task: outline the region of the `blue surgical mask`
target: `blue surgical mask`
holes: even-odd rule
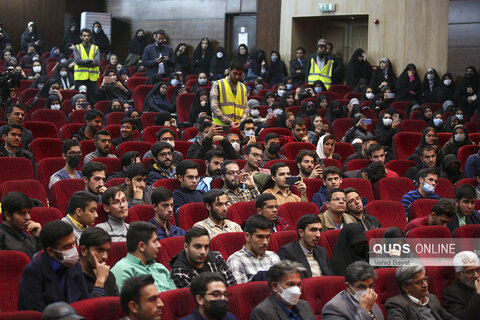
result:
[[[433,194],[435,191],[435,187],[425,182],[423,186],[422,185],[422,190],[427,194]]]
[[[443,124],[443,120],[440,118],[436,118],[432,120],[434,121],[433,122],[436,127],[438,127],[442,125]]]
[[[289,83],[287,84],[286,85],[287,90],[292,90],[293,89],[293,85]]]
[[[172,86],[176,86],[178,84],[178,80],[176,79],[172,79],[170,83],[171,83]]]
[[[322,87],[315,87],[314,90],[316,93],[322,92]]]
[[[459,114],[455,116],[461,121],[463,121],[464,117],[463,114]]]

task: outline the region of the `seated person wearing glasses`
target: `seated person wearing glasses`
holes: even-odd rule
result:
[[[322,231],[337,229],[342,229],[346,224],[353,223],[357,222],[352,216],[346,213],[346,207],[347,201],[344,190],[339,188],[335,188],[328,191],[326,201],[327,210],[319,215],[321,221],[322,227]]]
[[[175,147],[175,141],[176,137],[177,137],[175,132],[169,128],[162,128],[156,133],[156,137],[158,141],[162,142],[166,142]],[[183,155],[181,152],[174,150],[172,154],[172,161],[174,165],[178,165],[183,159]],[[152,150],[149,150],[143,157],[144,159],[149,158],[153,158]]]
[[[125,221],[128,215],[128,202],[124,191],[118,185],[107,189],[102,195],[102,202],[104,211],[108,214],[108,219],[106,222],[96,225],[96,227],[101,228],[109,234],[112,242],[125,242],[127,233],[129,226]]]

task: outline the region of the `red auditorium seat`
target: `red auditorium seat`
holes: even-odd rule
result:
[[[211,185],[211,189],[222,189],[224,185],[224,183],[222,179],[220,178],[216,178],[212,181]]]
[[[478,243],[478,238],[480,238],[480,224],[471,224],[469,225],[465,225],[458,228],[454,231],[453,237],[459,240],[461,248],[458,250],[465,251],[465,250],[472,251],[476,251]]]
[[[395,274],[396,268],[382,268],[375,270],[377,274],[377,278],[375,281],[375,289],[374,289],[378,296],[376,302],[382,311],[385,316],[385,304],[388,299],[401,293],[400,288],[396,285],[396,281]]]
[[[435,189],[435,193],[441,198],[448,198],[453,199],[454,197],[454,189],[453,185],[449,179],[439,177]]]
[[[266,298],[270,295],[270,290],[267,281],[257,281],[255,282],[249,282],[235,285],[227,288],[227,291],[232,295],[229,301],[229,311],[236,316],[237,320],[248,320],[251,312],[254,308]]]
[[[368,241],[370,242],[371,239],[383,239],[385,232],[388,229],[386,228],[378,228],[376,229],[372,229],[365,232],[365,235]],[[381,241],[375,241],[375,243],[381,243]]]
[[[72,102],[70,99],[66,99],[62,101],[61,106],[61,110],[67,115],[68,115],[73,111],[73,107]]]
[[[36,138],[44,137],[57,138],[58,138],[59,134],[57,128],[54,123],[43,121],[25,121],[24,123],[24,127],[32,132],[34,140]]]
[[[271,234],[269,243],[268,248],[268,250],[272,251],[277,252],[279,248],[289,243],[297,240],[298,238],[297,232],[295,230],[296,227],[292,227],[291,226],[290,231],[281,231],[275,232]]]
[[[353,88],[352,86],[343,84],[332,84],[329,89],[328,92],[333,92],[338,93],[341,97],[341,98],[345,96],[347,94],[352,92]],[[325,92],[320,93],[323,94],[325,94]],[[346,99],[348,99],[347,97]]]
[[[286,112],[292,112],[295,116],[300,112],[301,108],[301,106],[290,106],[285,109]],[[306,126],[307,128],[309,127],[307,126]]]
[[[368,159],[352,159],[346,164],[345,171],[348,171],[359,170],[367,167],[372,161]]]
[[[129,210],[129,217],[127,222],[130,223],[136,221],[145,221],[147,222],[151,220],[155,215],[152,205],[134,205],[136,206],[132,206]],[[175,219],[172,217],[170,221],[171,225],[175,225]]]
[[[263,168],[268,169],[270,169],[273,164],[278,162],[282,162],[286,164],[287,164],[290,169],[290,174],[293,175],[298,175],[299,171],[297,164],[295,160],[290,160],[286,159],[284,160],[280,159],[276,159],[274,160],[270,160],[265,163],[263,167]],[[237,160],[238,159],[234,160],[237,161]]]
[[[413,153],[416,148],[421,142],[422,134],[417,132],[400,132],[395,134],[393,138],[393,144],[395,159],[400,160],[405,160]]]
[[[58,138],[49,138],[43,137],[41,138],[36,138],[30,143],[29,148],[30,152],[32,152],[37,163],[42,159],[46,158],[57,157],[62,157],[62,151],[63,141]]]
[[[478,144],[480,140],[480,133],[476,132],[472,132],[474,133],[469,133],[469,135],[470,139],[473,143],[478,145]]]
[[[227,219],[228,219],[240,225],[241,225],[251,216],[257,213],[256,209],[256,205],[255,201],[243,201],[241,202],[234,203],[229,206],[227,210]]]
[[[126,141],[117,146],[115,152],[118,158],[121,158],[124,153],[130,151],[137,151],[141,154],[141,158],[146,153],[151,150],[152,145],[150,143],[142,141]]]
[[[287,202],[279,206],[278,211],[278,216],[285,218],[288,222],[290,226],[289,230],[295,230],[297,222],[303,215],[308,214],[320,214],[319,209],[315,203],[309,202]]]
[[[338,153],[341,157],[341,158],[340,162],[342,163],[343,166],[344,161],[351,155],[355,152],[354,151],[353,147],[350,143],[342,142],[335,142],[334,149],[334,153]]]
[[[26,103],[27,102],[37,94],[40,90],[37,88],[27,88],[21,92],[20,96],[20,100],[22,103]]]
[[[407,101],[396,101],[391,104],[391,107],[397,109],[397,110],[401,110],[405,111],[406,110],[410,107],[411,103]],[[405,117],[402,118],[405,119]]]
[[[20,81],[20,85],[17,89],[16,87],[16,94],[21,97],[21,93],[22,94],[24,90],[29,89],[29,87],[33,84],[34,80],[21,79]],[[40,90],[38,89],[37,89],[38,91]]]
[[[148,142],[148,143],[152,144],[158,141],[158,139],[156,137],[157,132],[160,130],[164,128],[168,128],[175,132],[176,132],[174,128],[172,127],[162,126],[154,125],[152,126],[146,127],[142,132],[142,141]]]
[[[312,308],[313,312],[317,319],[321,319],[321,313],[324,306],[335,296],[341,291],[345,289],[345,281],[343,276],[322,276],[320,277],[315,277],[303,279],[301,285],[302,292],[301,299],[305,300],[309,303]]]
[[[109,106],[111,102],[110,100],[100,100],[96,102],[94,106],[94,109],[100,111],[105,115],[107,112]]]
[[[104,210],[103,204],[99,203],[97,203],[97,218],[95,218],[94,222],[94,226],[101,223],[107,222],[109,214]],[[130,217],[128,215],[126,220]]]
[[[172,192],[176,189],[179,189],[180,187],[180,183],[178,179],[160,179],[153,183],[154,188],[162,186],[168,189]]]
[[[434,294],[440,301],[443,305],[443,300],[442,293],[445,288],[449,286],[452,282],[456,280],[456,274],[454,268],[451,266],[425,266],[426,274],[429,278],[428,285],[429,293]]]
[[[335,100],[341,100],[343,96],[343,93],[342,95],[336,92],[332,91],[324,91],[317,93],[316,97],[322,95],[326,96],[329,102],[331,102]]]
[[[93,158],[91,161],[99,162],[104,164],[107,168],[106,172],[106,176],[113,172],[118,172],[122,170],[122,168],[121,159],[119,158],[97,157],[99,158]]]
[[[113,124],[121,124],[121,122],[124,118],[125,116],[125,112],[112,112],[106,115],[106,126]]]
[[[368,180],[360,178],[344,178],[343,180],[342,178],[341,188],[345,189],[349,187],[352,187],[356,189],[360,194],[361,198],[366,198],[368,202],[372,202],[374,200],[374,196],[372,188],[370,183]]]
[[[51,175],[63,168],[65,165],[65,159],[58,157],[53,158],[45,158],[41,160],[37,163],[36,176],[37,180],[41,182],[44,188],[47,193],[50,189],[48,187]]]
[[[347,131],[352,127],[353,123],[353,118],[341,118],[333,121],[332,125],[332,131],[335,141],[340,141],[344,136]]]
[[[306,178],[308,179],[303,179],[303,181],[305,184],[307,188],[306,193],[307,191],[307,197],[309,202],[311,202],[314,194],[319,191],[320,187],[323,186],[323,179],[310,179]]]
[[[208,218],[208,213],[205,207],[204,203],[196,202],[188,203],[182,206],[178,211],[178,226],[183,229],[186,230],[190,229],[195,223],[204,219]]]
[[[83,122],[81,123],[68,123],[63,126],[62,127],[60,130],[60,137],[62,140],[69,139],[71,138],[73,134],[77,133],[81,128],[83,126]]]
[[[189,112],[195,98],[195,94],[193,93],[188,93],[177,96],[176,107],[177,114],[178,120],[179,123],[188,122],[189,120]]]
[[[290,142],[283,145],[282,149],[282,153],[287,159],[294,160],[296,156],[300,150],[316,150],[316,146],[311,143],[303,142]]]
[[[403,177],[407,169],[409,168],[417,165],[417,162],[412,160],[390,160],[385,164],[385,168],[392,171],[396,172],[400,177]]]
[[[220,252],[226,262],[230,255],[241,249],[245,243],[245,232],[228,232],[226,233],[219,234],[211,239],[210,248],[211,250]]]
[[[417,218],[419,218],[427,216],[432,212],[432,209],[435,203],[439,201],[440,200],[430,199],[418,199],[411,204],[409,208],[409,218],[408,216],[409,221],[411,221]]]
[[[333,253],[334,248],[335,248],[338,236],[341,230],[339,229],[335,229],[337,230],[328,230],[321,233],[320,240],[320,246],[324,247],[326,249],[330,259]]]
[[[158,113],[156,112],[144,112],[140,117],[141,123],[143,128],[148,128],[146,127],[154,126],[154,120]]]
[[[72,307],[76,310],[78,314],[86,318],[86,320],[94,320],[98,319],[107,320],[116,320],[124,316],[125,316],[120,303],[120,297],[101,297],[99,298],[95,298],[80,300],[71,304]]]
[[[276,134],[281,135],[292,136],[293,135],[290,129],[284,128],[273,127],[269,127],[262,130],[259,135],[259,141],[264,141],[264,137],[269,133],[278,133]]]
[[[25,158],[11,157],[0,157],[0,183],[10,180],[18,180],[35,179],[34,175],[33,166],[31,161]]]
[[[342,166],[341,162],[335,159],[330,159],[324,158],[323,161],[323,166],[326,167],[330,166],[334,166],[336,167],[342,171]]]
[[[57,220],[61,220],[63,217],[62,213],[57,208],[51,207],[34,207],[30,212],[31,220],[39,223],[43,226],[47,223],[51,221]]]
[[[50,194],[50,206],[56,207],[61,211],[64,216],[67,212],[67,206],[68,202],[73,194],[77,191],[83,190],[85,187],[85,183],[83,179],[65,179],[57,182],[52,186]]]
[[[468,132],[472,133],[476,133],[479,132],[480,128],[480,121],[470,121],[464,124],[468,131]]]
[[[422,133],[425,128],[427,127],[427,123],[423,120],[411,120],[405,119],[407,120],[402,120],[400,124],[399,129],[401,132],[415,132]]]
[[[8,311],[4,312],[0,312],[0,320],[41,320],[42,316],[42,313],[37,311]]]
[[[363,96],[364,95],[360,92],[347,92],[344,96],[345,99],[350,100],[354,98],[356,98],[360,100]],[[371,109],[367,109],[365,110],[369,110]]]
[[[0,251],[0,264],[2,267],[2,271],[0,274],[0,291],[2,294],[2,299],[0,299],[0,308],[2,312],[9,311],[13,311],[17,310],[17,299],[19,288],[19,282],[25,267],[30,261],[29,257],[25,253],[18,251],[11,251],[8,250],[4,251]]]
[[[452,136],[452,133],[443,132],[439,132],[438,131],[437,136],[439,140],[439,144],[443,149],[443,147],[446,143]]]
[[[198,133],[198,128],[196,127],[187,127],[182,133],[182,139],[183,141],[187,141],[195,137]]]
[[[165,306],[162,313],[162,320],[175,320],[180,319],[192,313],[196,306],[196,303],[191,293],[189,288],[183,288],[179,289],[166,291],[160,293],[160,297],[163,302]]]
[[[126,256],[128,252],[126,244],[126,242],[112,242],[111,245],[111,249],[107,259],[106,264],[112,267],[120,260]]]
[[[375,200],[368,203],[365,208],[365,212],[370,215],[377,217],[384,228],[397,227],[403,230],[406,226],[406,217],[405,210],[403,206],[400,202],[395,201],[381,200]]]
[[[159,242],[161,246],[156,260],[170,270],[169,261],[184,249],[185,236],[176,236],[174,237],[168,237],[160,240]]]
[[[183,159],[187,159],[187,156],[188,150],[193,143],[194,142],[184,141],[175,141],[175,150],[181,152],[183,156]]]
[[[459,186],[463,184],[467,184],[471,185],[475,187],[477,187],[478,183],[476,179],[477,178],[466,178],[459,180],[455,185],[455,190]]]
[[[134,92],[135,88],[140,85],[144,85],[149,79],[148,77],[130,77],[126,82],[126,84],[128,88],[131,92]]]
[[[94,140],[81,140],[80,143],[82,154],[82,162],[86,155],[96,150],[96,148]],[[113,148],[112,146],[111,150],[112,152],[112,148]]]
[[[109,180],[105,183],[105,187],[109,188],[110,187],[114,186],[118,186],[122,185],[125,181],[125,179],[123,178],[114,178]]]
[[[30,198],[36,199],[42,202],[42,206],[48,206],[48,197],[46,192],[42,184],[38,180],[32,179],[25,180],[13,180],[5,181],[0,184],[0,193],[1,197],[12,191],[17,191],[21,192],[25,194]]]
[[[38,109],[33,112],[31,116],[31,121],[39,121],[50,122],[54,124],[58,130],[64,125],[66,124],[66,117],[65,112],[61,110],[43,109]]]
[[[375,199],[382,200],[390,200],[400,202],[404,194],[415,189],[413,182],[409,179],[404,177],[396,177],[394,178],[383,178],[378,181],[375,186]]]
[[[143,111],[144,100],[146,96],[149,92],[155,86],[149,85],[138,85],[133,92],[133,96],[135,107],[139,112]]]
[[[69,122],[72,123],[79,123],[83,124],[83,120],[87,110],[73,110],[69,117]]]
[[[466,160],[470,155],[478,153],[479,147],[478,145],[464,145],[466,146],[462,146],[458,151],[458,159],[460,162],[461,164],[460,169],[463,173]]]

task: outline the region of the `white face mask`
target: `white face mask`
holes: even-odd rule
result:
[[[217,52],[216,56],[217,54],[217,58],[221,59],[222,57],[223,59],[223,53],[221,52]]]
[[[459,115],[455,115],[461,122],[463,119],[463,114],[457,114]]]
[[[450,79],[446,79],[443,81],[446,86],[450,86],[452,82],[452,80]]]
[[[275,109],[274,112],[275,115],[280,116],[282,113],[283,115],[283,110],[281,109]]]
[[[60,110],[61,107],[60,104],[53,105],[53,104],[50,106],[52,110]]]
[[[95,33],[99,33],[100,32],[100,28],[99,27],[95,27],[94,30]]]
[[[355,300],[359,302],[362,295],[366,293],[368,289],[361,290],[357,291],[350,285],[351,289],[356,293],[352,294],[350,293],[353,297]]]
[[[63,266],[64,266],[68,268],[71,267],[77,263],[78,259],[78,252],[76,247],[74,247],[68,250],[61,251],[54,249],[57,253],[60,253],[63,257],[62,261],[57,259]]]
[[[384,126],[388,127],[392,125],[393,120],[388,118],[384,118],[383,121]]]
[[[427,194],[433,194],[435,190],[435,187],[425,182],[423,186],[422,185],[422,190]]]
[[[276,62],[278,59],[278,57],[274,55],[271,56],[271,61],[274,62]]]
[[[62,77],[66,77],[68,73],[66,72],[68,71],[60,71],[60,76]]]
[[[250,114],[252,115],[250,116],[257,117],[260,115],[260,111],[257,109],[252,109],[254,110],[251,110]]]
[[[207,84],[207,79],[198,79],[198,84],[202,86]]]
[[[395,93],[386,93],[386,98],[390,99],[394,99],[395,97]]]
[[[374,98],[374,94],[370,92],[368,93],[366,93],[366,98],[370,100]]]
[[[455,141],[460,142],[464,141],[465,137],[465,135],[463,134],[458,133],[454,135],[454,137]]]
[[[283,292],[279,293],[280,297],[286,302],[290,305],[296,305],[298,302],[301,294],[301,290],[300,287],[296,286],[289,287],[285,289],[278,285],[278,286],[282,291]]]
[[[285,90],[278,90],[277,92],[278,96],[282,97],[285,93]]]
[[[434,78],[434,74],[427,74],[427,79],[429,80],[433,80]]]
[[[59,61],[63,64],[67,63],[67,59],[62,59]]]
[[[42,72],[41,71],[41,66],[35,66],[32,68],[33,72],[38,73]]]
[[[232,144],[232,146],[236,152],[239,152],[240,150],[240,144],[238,142],[234,142],[230,144]]]
[[[322,91],[322,87],[315,87],[314,89],[315,93],[323,92]]]
[[[87,91],[87,90],[86,86],[83,86],[83,85],[79,87],[79,92],[84,93],[88,92]]]
[[[171,83],[172,86],[176,86],[178,84],[178,80],[176,79],[172,79],[170,83]]]
[[[40,89],[41,90],[44,86],[44,84],[43,83],[39,83],[37,86],[39,90]]]
[[[443,120],[440,118],[436,118],[432,120],[434,121],[433,122],[436,127],[438,127],[442,125],[443,124]]]

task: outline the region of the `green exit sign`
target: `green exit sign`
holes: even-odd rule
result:
[[[322,13],[328,13],[335,12],[335,4],[331,3],[319,3],[318,8],[318,10]]]

